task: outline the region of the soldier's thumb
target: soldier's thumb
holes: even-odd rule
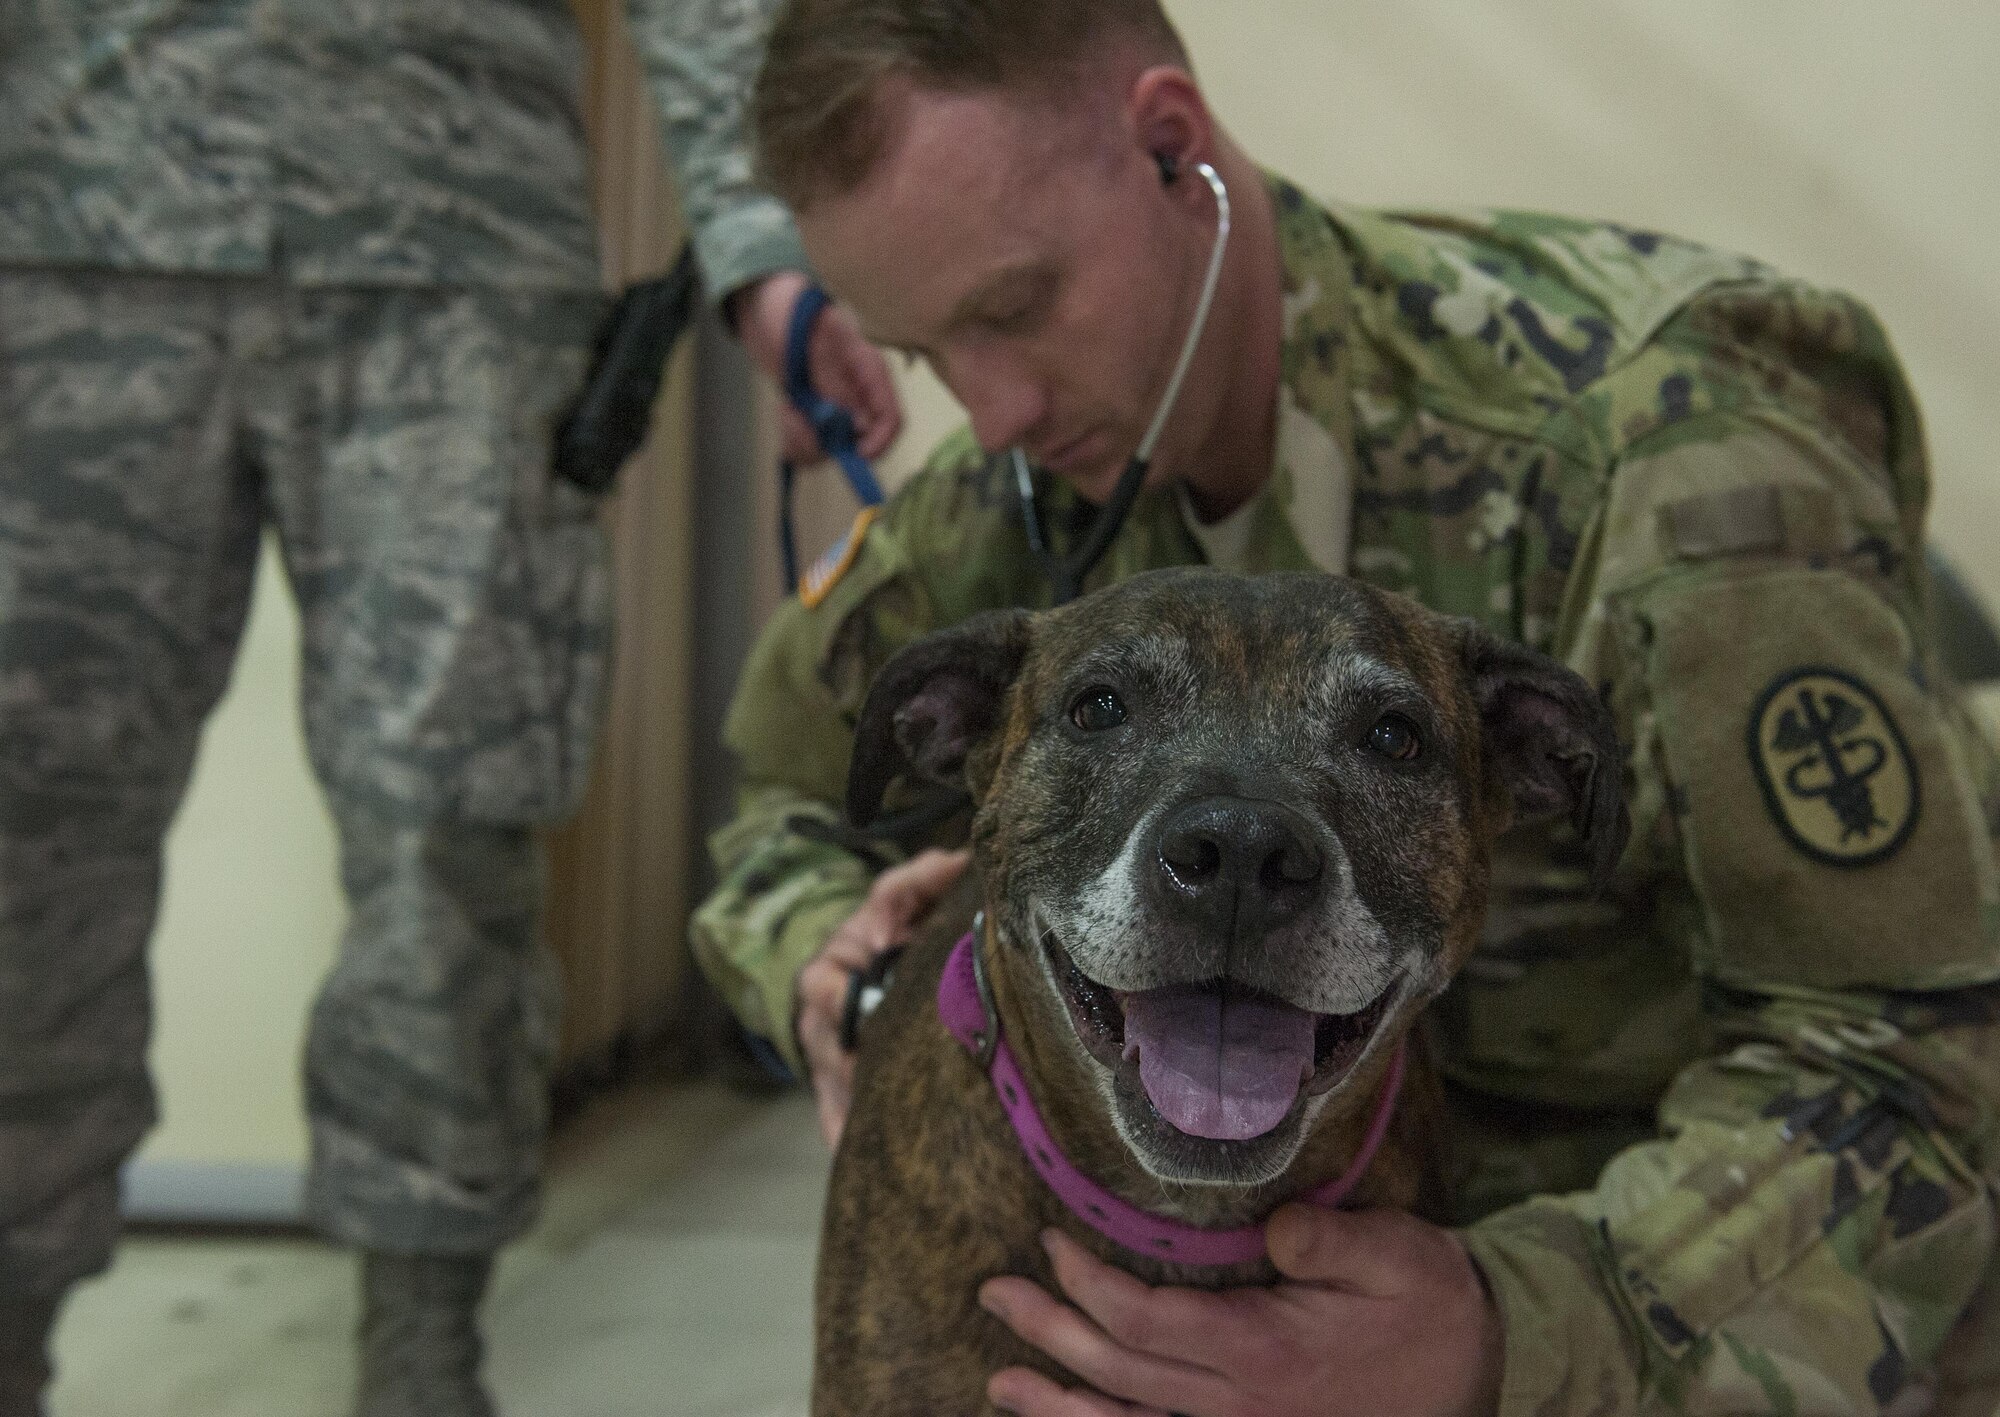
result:
[[[880,879],[886,887],[885,902],[898,922],[909,923],[920,918],[945,895],[966,869],[970,859],[970,850],[945,851],[932,849],[924,851]]]
[[[1361,1293],[1390,1294],[1402,1288],[1401,1266],[1406,1245],[1398,1223],[1404,1217],[1390,1211],[1344,1211],[1303,1204],[1289,1204],[1280,1208],[1266,1224],[1266,1248],[1275,1267],[1289,1279],[1337,1286]]]

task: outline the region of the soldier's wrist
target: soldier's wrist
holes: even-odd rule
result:
[[[1492,1305],[1499,1354],[1493,1410],[1501,1417],[1569,1411],[1569,1397],[1579,1393],[1596,1394],[1606,1405],[1591,1410],[1637,1411],[1640,1393],[1640,1361],[1613,1297],[1603,1289],[1595,1262],[1591,1226],[1553,1198],[1536,1197],[1457,1231]]]
[[[860,890],[830,893],[826,899],[794,909],[772,951],[760,979],[765,1025],[772,1036],[771,1041],[793,1072],[804,1081],[810,1075],[799,1031],[802,1014],[802,984],[807,966],[819,955],[825,943],[865,898],[865,887]]]

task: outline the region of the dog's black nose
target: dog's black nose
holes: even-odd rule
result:
[[[1304,818],[1277,802],[1211,795],[1186,804],[1169,813],[1158,831],[1158,880],[1173,907],[1200,917],[1207,928],[1253,936],[1295,914],[1317,897],[1324,859]]]

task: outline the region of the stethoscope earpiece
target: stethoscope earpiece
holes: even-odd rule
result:
[[[1177,179],[1179,170],[1178,160],[1173,154],[1162,151],[1153,154],[1162,184],[1170,187]]]

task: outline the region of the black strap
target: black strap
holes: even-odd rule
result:
[[[700,282],[692,246],[684,246],[668,274],[627,287],[607,313],[596,335],[593,363],[576,400],[559,421],[551,452],[556,474],[593,493],[605,492],[646,436],[667,359],[697,310]]]
[[[850,971],[839,1028],[839,1041],[845,1051],[852,1052],[857,1047],[860,1027],[892,985],[895,968],[904,952],[904,947],[897,946],[876,955],[865,968]]]

